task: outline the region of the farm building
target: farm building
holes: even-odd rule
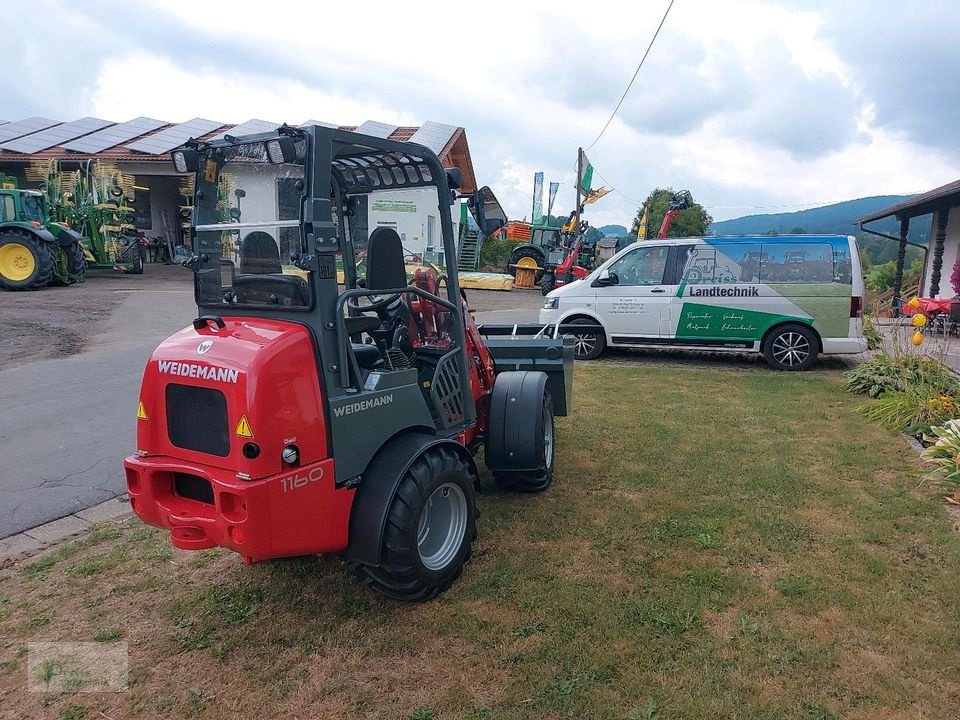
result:
[[[34,117],[10,122],[0,121],[0,173],[15,177],[22,188],[36,187],[38,183],[28,180],[28,168],[57,160],[64,171],[74,171],[93,161],[107,163],[135,178],[133,204],[137,228],[143,235],[163,244],[180,245],[184,242],[179,212],[185,201],[181,193],[181,179],[170,161],[170,153],[191,138],[207,140],[230,134],[235,136],[271,131],[280,124],[254,119],[237,125],[199,118],[178,124],[142,117],[119,123],[88,117],[69,122]],[[395,228],[403,240],[406,251],[443,264],[438,208],[431,189],[409,189],[378,193],[376,199],[360,198],[360,206],[354,220],[355,241],[361,248],[372,230],[383,225]],[[445,167],[458,167],[464,175],[463,193],[472,193],[478,188],[464,128],[428,121],[420,127],[402,127],[368,120],[358,126],[339,126],[343,129],[394,140],[422,144],[435,152]],[[267,197],[279,207],[283,204],[283,187],[257,188],[252,196]],[[451,209],[455,233],[461,218],[459,206]],[[303,124],[333,126],[329,123],[311,120]],[[255,176],[242,181],[255,182]]]

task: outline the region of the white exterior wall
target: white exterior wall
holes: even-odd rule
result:
[[[392,227],[400,234],[406,254],[427,255],[431,250],[436,253],[435,262],[446,265],[446,258],[442,257],[442,234],[436,188],[415,188],[378,192],[368,196],[368,228],[371,233],[378,227]],[[460,215],[459,202],[455,202],[448,211],[452,220],[454,236],[458,236]],[[427,244],[432,240],[432,245]]]
[[[942,262],[940,286],[938,296],[940,298],[947,299],[956,297],[951,284],[950,279],[954,265],[960,255],[960,207],[952,207],[949,213]],[[924,274],[924,286],[921,295],[925,297],[930,296],[930,281],[932,272],[933,250],[936,233],[936,213],[933,213],[931,221],[930,242]]]

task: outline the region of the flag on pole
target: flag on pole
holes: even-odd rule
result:
[[[580,150],[580,156],[578,164],[579,171],[578,184],[578,188],[582,196],[581,204],[586,205],[595,202],[610,192],[611,190],[604,187],[596,189],[592,189],[592,185],[594,170],[592,165],[584,152]]]
[[[532,219],[532,224],[537,225],[543,223],[542,201],[544,172],[536,172],[535,178],[533,198]]]
[[[647,204],[644,204],[641,218],[638,225],[637,238],[638,241],[644,241],[647,237],[648,213]]]
[[[550,182],[549,186],[548,203],[548,209],[547,214],[548,216],[552,215],[552,210],[554,203],[559,187],[560,182]]]
[[[595,202],[611,192],[611,190],[605,187],[601,187],[601,188],[590,191],[591,192],[582,199],[582,205],[587,205]]]

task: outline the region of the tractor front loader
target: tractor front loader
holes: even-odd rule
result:
[[[146,365],[137,410],[137,447],[124,463],[131,507],[144,522],[167,529],[179,549],[231,548],[248,563],[288,556],[341,552],[360,581],[384,595],[407,601],[426,601],[447,589],[463,571],[475,538],[480,473],[474,458],[479,451],[497,483],[519,492],[540,492],[551,486],[555,459],[554,416],[570,412],[573,351],[571,339],[521,336],[504,328],[477,327],[454,272],[446,278],[422,269],[408,281],[400,236],[392,228],[376,228],[367,240],[366,277],[358,281],[350,223],[354,197],[409,187],[435,191],[445,255],[456,268],[456,242],[449,213],[463,175],[445,168],[428,148],[320,126],[284,127],[269,133],[190,144],[172,154],[175,169],[196,179],[191,218],[192,255],[184,264],[194,272],[197,318],[157,347]],[[282,244],[298,273],[284,274],[279,250]],[[231,194],[245,201],[225,214],[222,198]],[[337,285],[338,257],[344,269],[344,286]]]

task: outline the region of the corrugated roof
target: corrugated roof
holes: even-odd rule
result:
[[[892,216],[911,218],[932,212],[942,205],[947,204],[951,206],[960,205],[960,179],[926,192],[919,194],[859,219],[858,223],[862,224]]]

